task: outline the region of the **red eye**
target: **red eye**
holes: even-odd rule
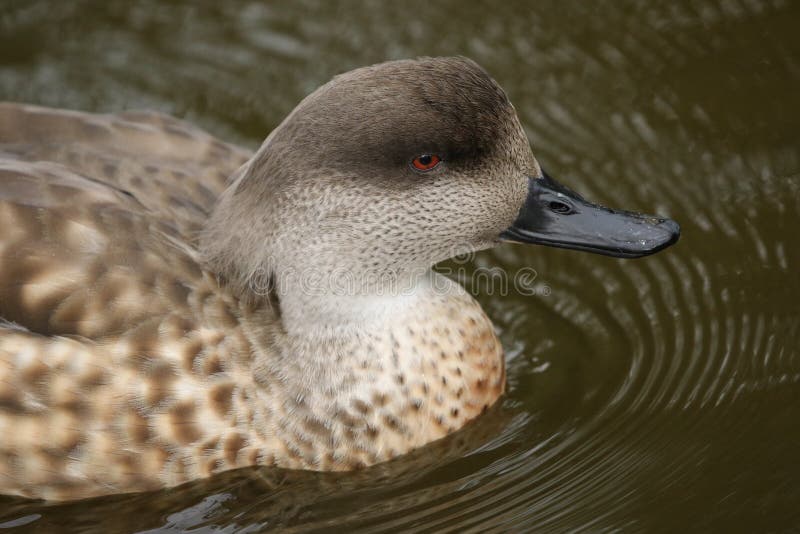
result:
[[[439,156],[432,154],[423,154],[413,159],[412,164],[415,170],[422,171],[428,171],[433,169],[440,163],[441,159]]]

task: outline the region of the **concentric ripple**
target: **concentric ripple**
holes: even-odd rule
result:
[[[560,250],[504,247],[479,255],[469,266],[499,266],[512,274],[527,266],[536,269],[536,295],[479,293],[480,300],[497,325],[508,352],[509,393],[503,403],[466,430],[404,459],[357,473],[339,475],[250,469],[163,492],[56,505],[0,500],[0,527],[45,532],[60,528],[86,532],[137,531],[247,532],[273,530],[520,532],[607,531],[786,531],[800,528],[800,295],[798,223],[800,216],[800,50],[798,6],[785,0],[701,0],[681,2],[506,2],[498,5],[467,2],[334,3],[307,0],[278,5],[249,2],[111,2],[8,2],[0,15],[0,98],[101,111],[148,107],[189,118],[224,138],[255,147],[301,97],[339,71],[387,59],[420,55],[466,54],[485,66],[507,90],[528,132],[535,152],[548,172],[590,198],[612,206],[670,215],[681,223],[684,235],[675,247],[647,259],[623,261]]]

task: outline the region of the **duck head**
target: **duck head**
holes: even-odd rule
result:
[[[537,162],[514,109],[503,90],[483,69],[469,59],[457,57],[393,61],[344,73],[306,97],[270,135],[250,161],[240,169],[211,216],[201,244],[208,264],[242,291],[249,290],[258,276],[302,276],[302,272],[337,273],[359,288],[371,287],[372,282],[420,269],[465,252],[486,249],[504,241],[542,244],[623,257],[647,256],[677,241],[679,225],[667,219],[608,209],[589,202],[545,174]]]

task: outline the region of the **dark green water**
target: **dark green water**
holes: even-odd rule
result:
[[[505,247],[477,256],[475,265],[536,268],[542,291],[536,296],[482,294],[480,299],[498,327],[508,352],[509,393],[503,403],[469,430],[409,458],[352,475],[249,470],[163,492],[54,505],[0,499],[0,529],[18,525],[22,532],[88,531],[249,532],[258,530],[499,531],[797,532],[800,528],[800,241],[800,3],[790,1],[718,0],[683,2],[612,1],[466,2],[258,2],[0,1],[0,6],[0,99],[95,111],[153,108],[185,118],[228,140],[255,147],[303,96],[338,72],[387,59],[425,55],[465,54],[477,60],[506,88],[521,117],[537,155],[550,173],[600,203],[669,215],[682,223],[683,237],[677,246],[654,257],[628,262],[562,250]]]

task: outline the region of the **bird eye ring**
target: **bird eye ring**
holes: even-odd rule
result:
[[[411,165],[416,171],[426,172],[431,170],[438,166],[441,161],[440,157],[434,154],[423,154],[418,156],[412,160]]]

